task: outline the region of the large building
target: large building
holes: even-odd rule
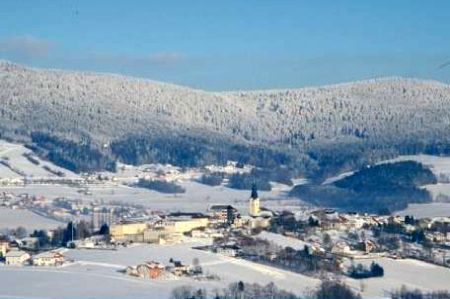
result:
[[[155,227],[164,229],[166,232],[179,233],[184,233],[189,232],[197,228],[207,227],[209,222],[209,217],[200,213],[170,213],[167,217],[156,223]]]
[[[110,235],[112,240],[118,242],[146,242],[150,243],[175,242],[181,239],[184,233],[189,232],[195,229],[207,227],[209,223],[209,218],[203,214],[197,213],[173,213],[165,217],[152,223],[148,222],[124,222],[117,224],[111,225],[110,230]]]
[[[144,230],[148,229],[148,224],[145,222],[121,222],[121,223],[110,225],[110,235],[113,241],[122,242],[130,241],[137,242],[143,242],[143,236]]]
[[[97,230],[101,228],[101,226],[105,224],[109,226],[114,223],[114,209],[105,207],[94,207],[92,211],[92,226],[94,230]]]
[[[211,216],[219,222],[229,224],[233,224],[236,217],[237,217],[238,213],[237,209],[230,205],[212,205],[209,209]]]

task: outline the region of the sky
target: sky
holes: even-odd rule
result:
[[[215,91],[284,88],[291,88],[329,84],[387,76],[399,76],[432,79],[450,83],[450,0],[339,0],[302,1],[298,0],[222,0],[167,0],[163,1],[141,0],[114,1],[105,0],[0,0],[0,58],[36,67],[120,73]]]

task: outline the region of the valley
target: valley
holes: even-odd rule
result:
[[[275,284],[280,288],[300,296],[316,291],[321,282],[318,270],[339,278],[363,298],[385,298],[401,285],[426,291],[442,290],[448,277],[447,240],[440,232],[450,212],[450,158],[436,155],[447,155],[447,117],[434,111],[442,120],[433,132],[417,130],[409,120],[425,122],[431,111],[418,112],[425,107],[446,106],[448,87],[439,83],[393,78],[298,90],[212,93],[161,83],[112,75],[38,70],[4,62],[0,65],[5,75],[0,80],[5,88],[0,95],[8,99],[2,111],[2,123],[12,128],[1,131],[0,155],[0,233],[14,240],[7,246],[18,246],[32,256],[18,267],[0,266],[0,287],[25,278],[27,288],[9,288],[0,297],[30,298],[61,296],[59,291],[41,287],[50,280],[66,287],[68,299],[79,296],[110,297],[111,291],[119,298],[144,298],[150,292],[168,298],[175,288],[193,284],[210,292],[236,282],[236,275],[246,283]],[[386,272],[381,276],[359,280],[349,274],[355,260],[362,269],[375,263]],[[311,187],[323,189],[328,197],[330,188],[346,188],[349,194],[321,201],[319,193],[294,194],[295,190]],[[57,254],[65,256],[62,264],[55,267],[34,267],[40,254]],[[151,281],[136,274],[142,265],[164,268],[162,276]],[[22,75],[30,83],[30,90],[15,90],[15,80],[22,80]],[[385,126],[390,122],[405,139],[397,140]],[[200,260],[201,274],[192,273],[193,268],[194,260]],[[188,265],[180,271],[171,258]],[[184,223],[189,229],[173,230],[177,223]],[[185,103],[174,109],[169,109],[171,101]],[[128,227],[146,227],[126,235]],[[25,118],[28,108],[36,112],[32,118]],[[405,111],[406,98],[415,102]],[[427,276],[418,285],[414,276]],[[381,215],[378,209],[390,208]],[[138,91],[143,98],[132,97]],[[420,137],[421,143],[409,142]],[[254,195],[258,201],[256,208],[253,203]],[[197,217],[208,223],[205,227]],[[70,279],[77,284],[66,285]]]
[[[0,299],[336,299],[450,299],[450,1],[278,1],[274,0],[216,1],[104,1],[1,0],[0,11]]]

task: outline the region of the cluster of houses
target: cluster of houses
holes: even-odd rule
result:
[[[206,280],[215,279],[215,277],[210,275],[204,275],[202,268],[199,264],[198,260],[194,260],[192,265],[188,265],[178,260],[170,259],[168,265],[163,265],[162,263],[154,261],[150,261],[139,264],[135,266],[130,266],[125,269],[125,273],[128,275],[142,278],[147,279],[175,279],[178,277],[189,277],[197,279],[204,279]]]
[[[25,265],[42,266],[60,266],[64,264],[67,260],[63,253],[63,250],[54,250],[46,251],[35,254],[34,255],[31,251],[25,250],[16,242],[10,242],[6,240],[0,240],[0,263],[10,266],[21,266]]]
[[[181,242],[186,235],[192,237],[205,238],[216,237],[220,236],[223,229],[249,229],[264,228],[269,226],[271,218],[274,216],[274,212],[260,207],[260,201],[255,187],[254,186],[249,201],[249,211],[248,215],[241,215],[236,208],[230,205],[214,205],[209,208],[208,214],[198,213],[190,213],[178,212],[165,215],[155,215],[149,219],[129,219],[110,225],[110,232],[111,241],[117,243],[139,242],[163,244]]]
[[[404,217],[375,215],[352,213],[341,213],[331,209],[318,209],[295,212],[275,212],[262,207],[255,185],[251,192],[248,204],[248,212],[244,214],[230,204],[218,204],[210,206],[206,213],[191,213],[181,212],[165,214],[137,208],[117,208],[112,205],[85,204],[80,200],[71,200],[63,198],[53,200],[25,195],[20,196],[13,202],[11,194],[3,194],[3,202],[18,208],[31,207],[46,211],[62,218],[66,215],[82,214],[91,217],[92,227],[97,230],[104,225],[108,225],[109,240],[114,246],[118,244],[139,243],[171,244],[181,242],[186,238],[209,239],[214,241],[207,249],[216,253],[231,257],[239,257],[266,262],[277,263],[282,266],[291,265],[296,267],[302,263],[325,269],[331,262],[336,264],[343,258],[372,258],[394,255],[425,259],[430,262],[434,261],[423,256],[426,249],[417,245],[418,241],[410,238],[420,238],[420,242],[427,241],[431,248],[439,251],[438,258],[445,267],[450,265],[450,245],[450,217],[414,220]],[[31,237],[16,241],[16,245],[10,242],[0,241],[0,257],[5,265],[14,265],[56,266],[67,262],[62,251],[54,250],[34,254],[36,240]],[[198,267],[185,265],[178,261],[170,261],[167,266],[155,261],[149,261],[126,269],[126,273],[133,276],[151,279],[166,277],[189,276],[201,277]],[[258,240],[258,232],[269,230],[272,234],[301,242],[301,246],[292,249],[289,244],[271,244],[277,242]],[[402,243],[402,247],[395,251],[387,250],[385,235],[392,227],[396,229],[395,234]],[[156,168],[152,168],[147,171],[166,178],[179,179],[181,174],[176,168],[158,172]],[[78,247],[89,248],[97,248],[93,239],[79,241]],[[227,165],[229,171],[236,171],[236,165]],[[414,246],[403,246],[403,242]],[[375,234],[381,231],[382,237]]]
[[[43,196],[32,196],[27,193],[23,193],[15,195],[9,192],[4,192],[0,194],[0,207],[4,207],[15,210],[24,209],[30,210],[46,217],[54,219],[61,222],[67,222],[79,219],[86,219],[90,218],[90,222],[93,230],[98,230],[103,224],[110,225],[122,218],[129,218],[146,217],[151,216],[154,211],[130,204],[104,204],[100,201],[86,202],[78,198],[71,198],[61,197],[50,199]]]
[[[127,267],[125,271],[127,275],[139,277],[149,279],[155,279],[161,277],[161,276],[165,270],[165,267],[161,264],[157,262],[152,261],[148,262],[147,262],[134,266]]]

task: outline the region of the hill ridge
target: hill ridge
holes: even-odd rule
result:
[[[281,153],[299,152],[294,159],[307,160],[316,168],[325,162],[315,157],[318,150],[322,152],[324,147],[333,148],[340,152],[340,147],[349,146],[354,150],[366,152],[370,146],[375,157],[368,157],[364,154],[365,159],[378,159],[382,156],[392,157],[399,153],[422,152],[428,146],[441,142],[448,143],[450,132],[450,86],[436,81],[397,77],[382,78],[317,87],[251,91],[212,92],[166,83],[115,74],[30,68],[6,61],[0,61],[0,129],[1,137],[16,140],[31,140],[32,133],[40,132],[65,140],[79,141],[88,139],[91,145],[96,146],[129,140],[130,136],[143,143],[150,138],[154,144],[139,145],[142,151],[150,152],[155,143],[181,138],[195,148],[195,142],[206,143],[203,155],[213,150],[215,157],[220,153],[219,144],[246,148],[250,146]],[[358,160],[359,153],[354,157],[343,159]]]

